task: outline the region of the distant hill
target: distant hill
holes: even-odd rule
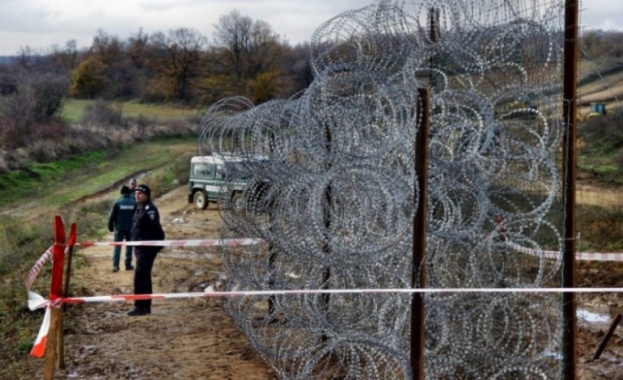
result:
[[[14,61],[16,57],[14,56],[0,56],[0,64],[6,64],[10,63]]]

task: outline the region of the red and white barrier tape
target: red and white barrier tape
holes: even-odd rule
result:
[[[62,298],[56,299],[55,301],[51,302],[36,293],[29,291],[28,294],[28,304],[30,310],[35,310],[41,308],[46,308],[44,318],[30,353],[32,356],[40,358],[44,356],[48,333],[50,325],[50,317],[51,313],[50,311],[52,307],[57,308],[61,307],[63,300]]]
[[[214,291],[182,293],[138,294],[79,297],[69,297],[61,299],[61,303],[86,303],[109,302],[126,302],[140,300],[147,300],[193,298],[207,298],[253,296],[270,296],[338,294],[411,294],[415,293],[428,294],[486,293],[623,293],[623,288],[542,288],[529,287],[525,288],[371,288],[349,289],[313,289],[279,290],[237,291]]]
[[[623,253],[601,252],[576,252],[575,257],[577,261],[602,261],[619,262],[623,261]],[[512,242],[508,242],[507,245],[512,249],[517,252],[535,256],[540,256],[549,259],[558,259],[562,260],[562,252],[557,251],[537,250],[524,247]]]
[[[582,252],[580,253],[576,253],[576,260],[591,261],[612,261],[614,262],[623,261],[623,253],[594,253]]]
[[[245,238],[243,239],[207,239],[185,240],[140,241],[104,242],[83,242],[75,244],[83,247],[98,246],[153,246],[176,247],[211,246],[244,246],[261,244],[265,240],[256,238]],[[576,252],[576,260],[587,261],[623,261],[623,253],[599,252]],[[512,249],[520,253],[552,259],[557,259],[562,257],[562,253],[557,251],[537,250],[524,247],[510,241],[505,243]]]
[[[61,303],[77,303],[130,301],[152,299],[194,298],[248,296],[296,295],[315,294],[415,293],[429,294],[452,293],[600,293],[623,293],[623,288],[490,288],[410,289],[399,288],[391,289],[339,289],[246,291],[179,293],[139,295],[120,295],[60,298],[51,302],[30,290],[45,263],[53,258],[51,247],[36,261],[26,278],[25,285],[28,292],[28,303],[31,310],[46,308],[45,316],[30,354],[36,357],[43,357],[50,323],[50,307],[60,307]],[[133,241],[129,242],[86,242],[75,244],[83,247],[96,246],[158,246],[181,247],[204,246],[243,246],[264,243],[263,239],[201,239],[195,240]],[[602,261],[623,261],[623,253],[596,253],[578,252],[575,260]],[[561,259],[561,252],[530,249],[511,242],[507,242],[508,246],[516,252],[552,259]]]
[[[181,247],[204,246],[243,246],[260,244],[265,240],[261,239],[244,238],[242,239],[208,239],[186,240],[171,240],[149,241],[131,241],[109,242],[86,242],[76,243],[76,246],[88,247],[93,246],[148,246]]]
[[[58,308],[61,306],[62,298],[57,299],[53,302],[51,302],[40,295],[30,290],[35,280],[38,276],[42,268],[47,261],[53,261],[53,256],[52,247],[49,247],[42,255],[33,266],[29,272],[25,281],[25,286],[28,293],[28,306],[30,310],[35,310],[41,308],[46,308],[44,318],[30,353],[32,356],[40,358],[44,356],[50,322],[50,308],[53,307]]]
[[[32,285],[39,274],[44,264],[49,260],[53,258],[52,247],[49,247],[44,253],[36,262],[31,269],[25,281],[25,286],[27,290],[31,289]]]
[[[43,321],[36,338],[31,349],[30,354],[31,355],[38,358],[42,358],[45,354],[45,350],[47,342],[47,336],[49,329],[51,316],[50,307],[46,308]]]

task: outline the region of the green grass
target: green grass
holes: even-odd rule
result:
[[[160,105],[146,104],[134,102],[126,102],[122,103],[121,102],[123,115],[125,117],[136,117],[143,116],[160,120],[181,119],[202,114],[202,110],[180,108],[164,105]]]
[[[617,173],[619,169],[617,164],[580,164],[579,166],[581,170],[591,172],[602,175],[613,174]]]
[[[200,116],[204,110],[202,110],[176,107],[172,105],[158,104],[149,104],[134,102],[113,102],[115,106],[121,107],[122,111],[122,116],[128,118],[137,118],[141,116],[162,121],[176,119],[184,119],[193,116]],[[65,102],[61,116],[70,122],[75,123],[80,121],[84,115],[84,111],[88,104],[95,102],[92,100],[69,99]]]
[[[583,148],[578,151],[577,162],[578,168],[582,171],[597,175],[605,184],[619,179],[621,170],[615,160],[618,153],[618,149],[612,147],[610,142],[597,139],[591,139],[587,147]]]
[[[97,151],[82,155],[72,159],[43,164],[34,164],[26,170],[14,171],[0,175],[0,208],[7,208],[27,200],[41,199],[41,204],[47,206],[60,206],[76,200],[88,195],[97,193],[106,189],[135,173],[144,172],[178,161],[187,159],[196,152],[196,138],[187,139],[161,140],[137,144],[123,148],[113,157],[109,157],[104,150]]]

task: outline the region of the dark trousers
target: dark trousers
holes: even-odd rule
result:
[[[152,294],[152,282],[151,275],[152,269],[159,247],[138,247],[135,249],[136,265],[134,273],[134,294]],[[150,308],[152,300],[136,300],[134,304],[136,308]]]
[[[114,237],[115,242],[127,241],[131,241],[131,232],[128,230],[115,230]],[[119,267],[121,248],[121,246],[115,246],[113,250],[113,267]],[[131,264],[132,260],[132,256],[133,246],[126,246],[125,253],[125,267],[128,268]]]

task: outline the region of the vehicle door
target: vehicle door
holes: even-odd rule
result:
[[[211,163],[196,163],[193,167],[192,178],[194,183],[194,187],[198,187],[202,189],[208,200],[213,201],[217,200],[220,187],[219,182],[216,178],[216,165]]]

